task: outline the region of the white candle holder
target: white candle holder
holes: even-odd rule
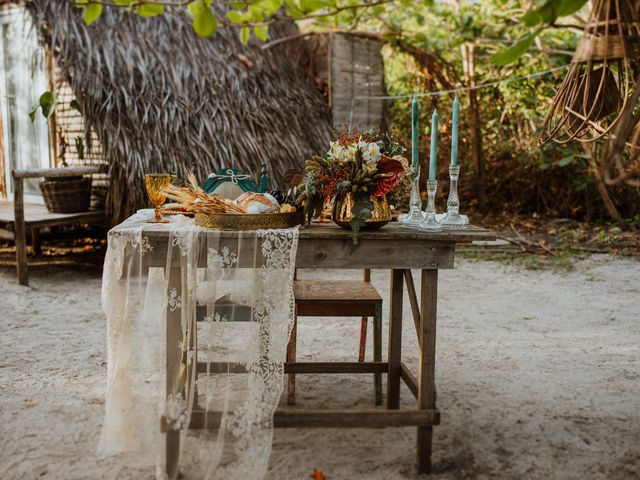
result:
[[[441,231],[442,227],[436,218],[435,196],[437,189],[437,180],[427,180],[427,204],[425,212],[425,219],[418,225],[418,229],[425,231]]]
[[[441,219],[440,223],[449,229],[464,229],[469,223],[468,216],[459,214],[459,199],[457,190],[458,188],[458,182],[460,166],[449,166],[450,182],[450,189],[447,204],[447,214]]]
[[[424,221],[425,215],[422,209],[422,201],[420,196],[419,183],[420,173],[419,168],[415,175],[411,192],[409,204],[410,208],[409,212],[401,216],[398,220],[403,226],[412,228],[416,227]]]

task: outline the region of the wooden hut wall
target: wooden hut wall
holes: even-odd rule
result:
[[[382,129],[384,116],[384,101],[379,99],[359,99],[354,97],[365,96],[381,96],[385,94],[384,75],[384,66],[381,53],[381,43],[375,39],[345,34],[332,34],[330,38],[330,60],[331,67],[329,80],[330,88],[330,103],[332,112],[334,129],[343,130],[351,123],[351,127],[358,130],[365,130],[371,128]]]
[[[51,155],[53,166],[60,167],[64,165],[73,166],[106,166],[107,162],[104,158],[100,142],[93,128],[86,130],[84,119],[80,111],[70,106],[71,102],[76,99],[70,85],[64,78],[60,69],[50,57],[48,72],[51,83],[51,87],[57,94],[57,104],[55,116],[49,121],[51,125],[49,139],[52,146]],[[100,209],[104,208],[106,193],[109,182],[108,174],[104,173],[93,175],[92,192],[92,207]],[[76,146],[77,138],[82,143],[83,156]]]

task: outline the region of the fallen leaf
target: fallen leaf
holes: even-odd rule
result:
[[[324,474],[320,471],[318,470],[314,470],[309,477],[315,480],[326,480],[326,478]]]

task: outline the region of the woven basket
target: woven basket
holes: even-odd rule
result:
[[[46,206],[49,211],[55,213],[72,213],[88,211],[90,207],[92,178],[88,177],[77,177],[65,177],[54,179],[45,180],[39,184],[44,200]]]

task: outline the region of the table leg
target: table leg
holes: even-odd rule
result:
[[[181,384],[181,374],[180,370],[182,362],[183,353],[179,346],[182,339],[181,306],[167,306],[166,321],[166,396],[175,395],[184,390]],[[165,471],[169,480],[175,480],[178,474],[180,443],[180,430],[169,429],[166,433],[165,444]],[[182,291],[181,269],[171,268],[169,274],[168,293],[175,289],[179,297]]]
[[[402,328],[403,277],[403,270],[391,270],[390,293],[389,329],[388,350],[388,367],[387,390],[387,409],[398,409],[400,405],[401,358]]]
[[[435,409],[436,404],[435,385],[435,358],[436,336],[437,295],[438,269],[422,270],[421,287],[421,312],[419,336],[420,350],[417,409]],[[432,465],[431,461],[433,426],[423,426],[417,428],[417,461],[419,473],[430,473]]]

